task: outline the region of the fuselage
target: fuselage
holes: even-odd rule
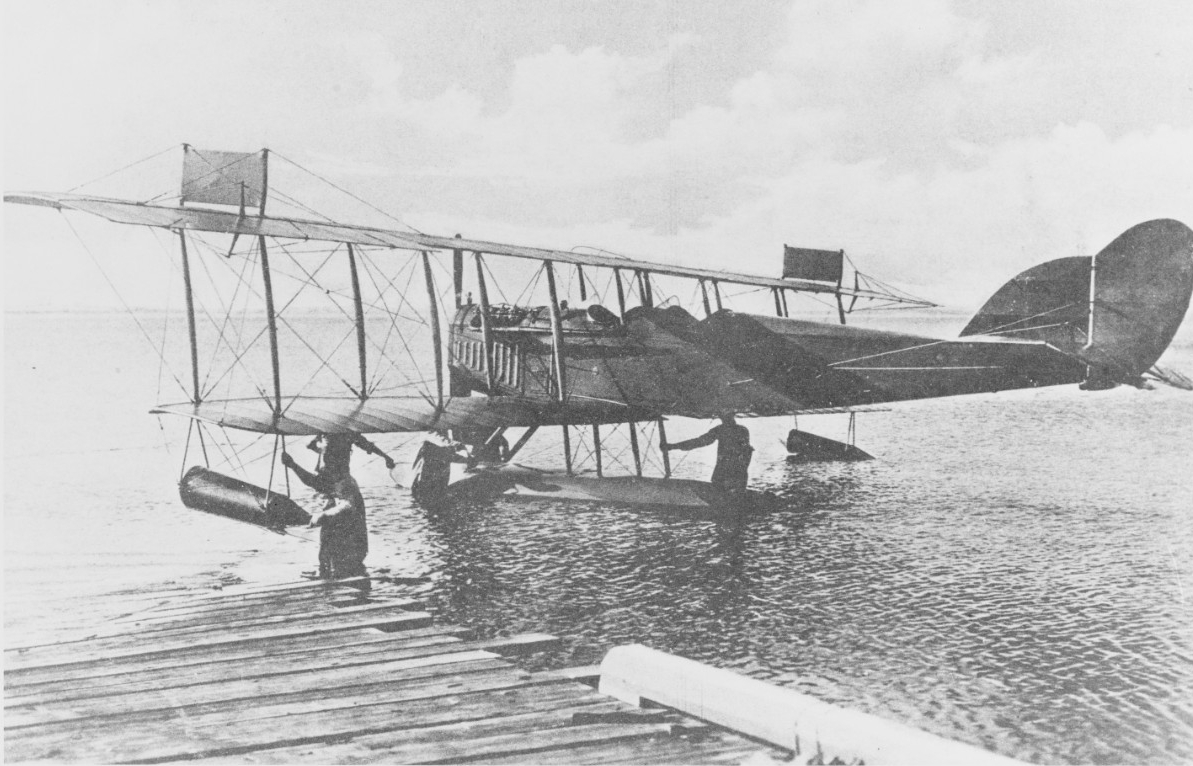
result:
[[[1038,342],[979,337],[947,340],[793,319],[719,311],[700,321],[682,309],[638,307],[620,318],[605,310],[567,310],[561,314],[564,399],[621,402],[667,414],[708,417],[728,410],[759,415],[1080,382],[1085,365]],[[550,313],[547,307],[491,307],[489,329],[491,348],[488,372],[480,307],[467,304],[458,311],[451,326],[450,364],[455,392],[476,391],[530,398],[557,398]]]

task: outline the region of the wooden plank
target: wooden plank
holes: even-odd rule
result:
[[[440,655],[481,651],[534,651],[559,646],[560,639],[544,634],[529,634],[509,638],[450,643],[434,642],[427,645],[395,648],[388,644],[373,644],[348,649],[318,650],[308,653],[287,655],[283,661],[273,657],[175,668],[131,674],[123,683],[105,685],[83,684],[63,689],[54,689],[33,694],[5,695],[5,717],[17,714],[15,708],[72,703],[69,707],[78,708],[81,700],[95,699],[98,705],[106,704],[116,708],[123,704],[120,695],[136,695],[140,705],[145,702],[144,694],[170,690],[170,697],[181,699],[184,694],[179,688],[231,681],[308,672],[325,672],[335,669]]]
[[[131,632],[149,632],[171,628],[184,628],[188,625],[217,622],[252,617],[273,617],[279,614],[297,614],[305,612],[329,612],[344,606],[354,606],[370,603],[365,598],[339,597],[312,593],[309,597],[283,600],[276,603],[266,601],[256,604],[226,604],[206,606],[192,611],[178,611],[160,614],[143,612],[118,619],[99,627],[89,637],[111,636]]]
[[[115,646],[81,647],[77,650],[31,657],[18,656],[4,659],[6,667],[23,668],[71,665],[105,658],[144,655],[154,655],[197,646],[230,646],[249,640],[262,640],[372,627],[395,630],[424,627],[430,624],[432,618],[428,613],[406,611],[398,609],[389,614],[372,614],[344,616],[332,615],[325,619],[308,621],[265,630],[255,627],[191,636],[178,636],[144,645],[121,643]]]
[[[139,631],[112,635],[96,635],[81,640],[30,647],[6,653],[6,660],[16,657],[33,657],[73,653],[77,649],[100,650],[144,643],[148,637],[153,641],[163,641],[183,636],[201,638],[208,633],[248,630],[313,621],[329,621],[341,617],[348,618],[360,615],[402,610],[418,602],[394,601],[347,608],[330,612],[302,613],[231,620],[227,622],[208,622],[197,626],[185,625],[176,629],[150,631],[143,636]]]
[[[317,591],[302,591],[293,593],[263,594],[253,598],[213,601],[204,601],[196,603],[186,600],[132,613],[113,620],[114,624],[129,624],[144,621],[160,621],[203,614],[213,614],[258,608],[267,609],[282,609],[301,604],[314,604],[367,599],[370,595],[355,589],[332,589]]]
[[[547,671],[554,675],[556,675],[592,685],[599,681],[600,675],[600,665],[588,665],[554,669]]]
[[[490,762],[494,759],[516,756],[523,762],[537,760],[526,756],[535,756],[545,751],[601,743],[630,741],[670,736],[670,726],[664,723],[613,723],[539,730],[516,734],[504,734],[469,740],[430,742],[390,750],[388,759],[399,764],[465,764],[472,761]]]
[[[488,757],[485,762],[495,764],[521,764],[525,763],[570,765],[591,764],[682,764],[741,763],[754,756],[761,764],[790,762],[792,753],[739,739],[727,743],[716,739],[697,741],[676,737],[610,741],[535,753],[533,759],[517,755]]]
[[[302,611],[272,615],[262,610],[255,613],[251,610],[246,614],[238,613],[226,621],[202,619],[196,620],[185,620],[175,627],[168,624],[153,626],[143,631],[138,630],[107,635],[98,635],[90,640],[125,639],[136,641],[153,640],[178,635],[195,635],[216,631],[296,623],[308,620],[333,618],[341,616],[381,612],[390,610],[418,608],[422,606],[421,600],[403,599],[380,602],[371,602],[358,606],[352,606],[316,612]]]
[[[157,726],[115,731],[104,729],[91,736],[52,741],[6,737],[5,758],[11,762],[43,759],[146,763],[239,754],[265,748],[338,740],[368,734],[553,709],[557,706],[582,704],[581,700],[600,697],[591,689],[556,679],[554,683],[525,682],[526,686],[449,697],[425,699],[394,703],[366,704],[278,718],[252,719],[214,726],[193,726],[184,719]]]
[[[161,667],[141,666],[128,672],[96,677],[75,677],[61,678],[45,683],[6,687],[3,704],[5,708],[119,694],[142,688],[164,688],[236,677],[240,678],[274,674],[281,667],[314,662],[318,667],[326,666],[328,657],[335,657],[341,664],[348,658],[366,660],[370,657],[400,658],[396,654],[410,649],[445,653],[464,642],[454,637],[436,635],[400,641],[401,634],[386,635],[389,640],[364,644],[318,648],[280,655],[270,653],[251,658],[217,658],[213,661]]]
[[[283,584],[245,588],[235,587],[240,589],[205,593],[181,590],[178,592],[185,595],[185,601],[192,604],[228,602],[257,598],[267,598],[307,590],[314,592],[339,593],[357,590],[350,587],[351,583],[359,583],[367,578],[349,578],[339,581],[305,580]],[[177,597],[163,598],[161,594],[119,593],[118,596],[125,601],[154,600],[158,603],[142,608],[143,611],[170,607],[180,602]],[[27,645],[12,645],[5,649],[24,649]]]
[[[546,711],[496,717],[415,729],[406,729],[361,736],[342,743],[334,742],[259,750],[234,756],[223,756],[217,759],[199,759],[196,763],[257,764],[284,764],[308,762],[325,763],[395,763],[394,750],[431,741],[460,741],[495,735],[544,730],[569,726],[575,713],[609,711],[624,709],[624,703],[604,701],[591,697],[584,705],[564,706]]]
[[[428,742],[392,750],[388,753],[391,762],[429,764],[440,763],[491,762],[494,758],[519,757],[525,763],[529,755],[535,756],[544,751],[552,751],[595,743],[620,742],[670,736],[670,725],[652,723],[648,724],[605,724],[565,727],[457,741]]]
[[[102,683],[102,677],[157,669],[265,657],[277,657],[283,661],[286,655],[314,650],[375,644],[404,645],[407,641],[433,642],[436,638],[449,642],[472,634],[471,629],[449,625],[415,628],[389,633],[370,628],[363,628],[283,637],[246,640],[234,645],[197,645],[155,654],[105,658],[87,662],[75,663],[67,667],[55,666],[4,671],[5,693],[21,693],[22,687],[43,684],[52,684],[74,680],[84,683],[90,678]]]
[[[114,697],[82,700],[63,704],[16,708],[5,711],[5,737],[45,738],[55,732],[77,736],[99,734],[109,729],[132,728],[150,723],[185,719],[189,727],[201,724],[203,716],[218,716],[226,723],[319,710],[405,699],[407,694],[414,694],[413,698],[427,698],[460,693],[474,674],[483,672],[501,688],[524,685],[531,677],[488,652],[475,651],[408,659],[371,665],[207,684]],[[231,708],[233,716],[219,716]],[[432,691],[418,693],[423,687],[430,687]],[[423,684],[412,682],[418,679],[427,679]]]
[[[311,621],[333,621],[339,618],[400,609],[420,603],[412,600],[372,604],[359,607],[350,607],[328,613],[282,615],[252,619],[233,620],[225,623],[214,622],[193,626],[186,626],[173,630],[153,631],[153,640],[167,640],[179,636],[201,636],[208,633],[241,631]],[[81,648],[92,651],[145,643],[139,633],[122,633],[108,636],[94,636],[74,641],[28,647],[5,651],[5,663],[20,658],[64,655]]]
[[[411,599],[384,601],[340,596],[335,599],[320,597],[290,601],[275,604],[263,603],[214,609],[207,609],[196,612],[134,618],[118,623],[110,623],[94,633],[95,638],[132,633],[147,635],[168,630],[177,630],[238,622],[254,621],[298,615],[338,613],[347,609],[372,605],[399,604],[408,607],[417,607],[421,602]]]

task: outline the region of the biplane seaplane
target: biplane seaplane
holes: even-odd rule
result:
[[[504,495],[704,507],[747,505],[755,495],[702,481],[673,478],[664,443],[667,418],[764,417],[861,410],[898,401],[1071,384],[1090,391],[1172,377],[1154,366],[1184,318],[1193,288],[1193,231],[1175,220],[1152,220],[1129,229],[1095,255],[1050,260],[1015,277],[995,293],[954,340],[854,327],[846,319],[863,306],[928,307],[933,305],[858,273],[847,283],[844,251],[786,247],[782,277],[767,277],[639,260],[591,249],[553,250],[324,219],[269,184],[278,162],[308,172],[277,154],[202,151],[184,144],[182,189],[171,198],[132,200],[73,193],[10,193],[4,201],[83,213],[153,231],[179,279],[186,310],[187,373],[176,376],[185,401],[160,403],[151,412],[183,418],[188,456],[199,451],[204,460],[181,478],[185,503],[277,527],[303,520],[288,496],[288,474],[277,468],[288,437],[375,434],[439,435],[420,450],[413,487],[422,502]],[[554,472],[527,468],[514,461],[539,431],[556,427],[564,465]],[[865,457],[857,448],[796,430],[789,439],[790,451],[824,457]],[[743,313],[725,306],[733,289],[769,293],[775,313]],[[829,302],[837,321],[815,322],[793,317],[789,302],[807,296]],[[250,460],[234,446],[215,448],[221,440],[250,440],[263,454]],[[256,484],[218,472],[231,466],[269,476]],[[507,297],[493,269],[522,286],[517,298]],[[687,309],[676,298],[675,285],[691,299]],[[298,207],[303,215],[278,213],[283,206]]]

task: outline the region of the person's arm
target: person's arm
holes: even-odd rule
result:
[[[666,450],[672,450],[674,449],[686,451],[711,445],[717,441],[718,433],[715,427],[704,435],[680,442],[670,443],[661,443],[660,448]]]
[[[281,457],[281,461],[283,465],[293,471],[299,480],[307,486],[320,492],[326,492],[328,488],[326,482],[319,476],[310,472],[303,468],[287,453],[283,452]]]
[[[386,464],[387,469],[392,469],[396,466],[396,462],[388,455],[373,443],[366,439],[360,434],[355,434],[353,440],[353,444],[367,453],[375,455],[383,458]]]
[[[312,515],[308,527],[314,527],[323,525],[326,519],[336,517],[353,506],[350,501],[341,499],[329,507],[321,510]]]

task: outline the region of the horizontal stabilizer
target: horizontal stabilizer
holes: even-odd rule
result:
[[[1133,226],[1094,256],[1062,258],[1036,266],[1015,277],[992,296],[962,332],[962,336],[986,334],[1043,341],[1090,366],[1087,388],[1106,388],[1120,382],[1134,382],[1155,363],[1168,346],[1184,318],[1193,292],[1193,231],[1176,220],[1158,219]]]
[[[1184,374],[1176,370],[1155,365],[1145,374],[1149,378],[1175,388],[1188,391],[1193,391],[1193,380]]]

